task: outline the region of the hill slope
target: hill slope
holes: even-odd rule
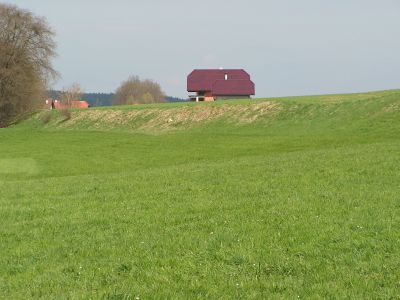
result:
[[[400,133],[400,90],[375,93],[189,104],[185,103],[130,107],[116,107],[73,111],[71,119],[65,120],[59,112],[51,112],[50,121],[43,124],[43,112],[20,124],[0,131],[0,295],[5,298],[70,298],[139,299],[192,298],[230,299],[235,298],[265,299],[272,298],[393,298],[398,295],[400,250]]]
[[[253,124],[252,127],[268,127],[283,123],[292,125],[301,123],[311,128],[318,129],[327,125],[336,123],[336,127],[348,129],[354,121],[360,122],[378,120],[383,116],[388,117],[397,115],[399,108],[399,101],[400,91],[395,90],[374,93],[339,95],[294,97],[288,98],[248,100],[230,100],[207,103],[187,103],[108,107],[102,108],[94,108],[87,110],[73,110],[70,120],[55,110],[49,117],[49,112],[44,112],[36,116],[36,120],[48,119],[45,128],[75,129],[110,131],[121,131],[151,133],[156,133],[197,128],[205,125],[212,126],[218,123],[230,124],[239,126]]]

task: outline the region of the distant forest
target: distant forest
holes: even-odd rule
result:
[[[98,106],[110,106],[112,105],[112,101],[115,94],[113,93],[84,93],[82,96],[82,100],[87,101],[91,107]],[[56,99],[60,98],[61,91],[54,90],[50,90],[49,93],[49,97],[53,99]],[[176,97],[166,96],[165,98],[166,102],[183,102],[187,100]]]

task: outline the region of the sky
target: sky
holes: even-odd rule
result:
[[[156,80],[168,96],[187,98],[186,77],[194,68],[243,68],[250,74],[256,86],[256,97],[268,97],[317,94],[358,92],[400,88],[400,0],[230,0],[80,0],[0,0],[32,11],[37,15],[44,16],[56,33],[57,54],[53,64],[62,76],[52,87],[59,90],[76,82],[81,84],[85,92],[112,92],[131,75]]]

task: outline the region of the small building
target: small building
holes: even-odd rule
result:
[[[72,100],[67,103],[62,103],[58,100],[54,99],[47,99],[45,102],[44,108],[47,109],[57,109],[76,108],[87,108],[89,107],[89,103],[86,101],[76,100]]]
[[[213,101],[219,99],[245,98],[249,98],[253,95],[255,95],[255,84],[251,81],[250,76],[245,70],[241,69],[194,69],[187,77],[187,91],[196,93],[189,96],[190,100],[195,101]]]

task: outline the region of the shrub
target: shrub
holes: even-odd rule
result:
[[[113,103],[115,105],[135,104],[154,103],[165,102],[165,96],[160,86],[157,82],[148,79],[142,80],[136,76],[131,76],[118,87],[114,96]]]

